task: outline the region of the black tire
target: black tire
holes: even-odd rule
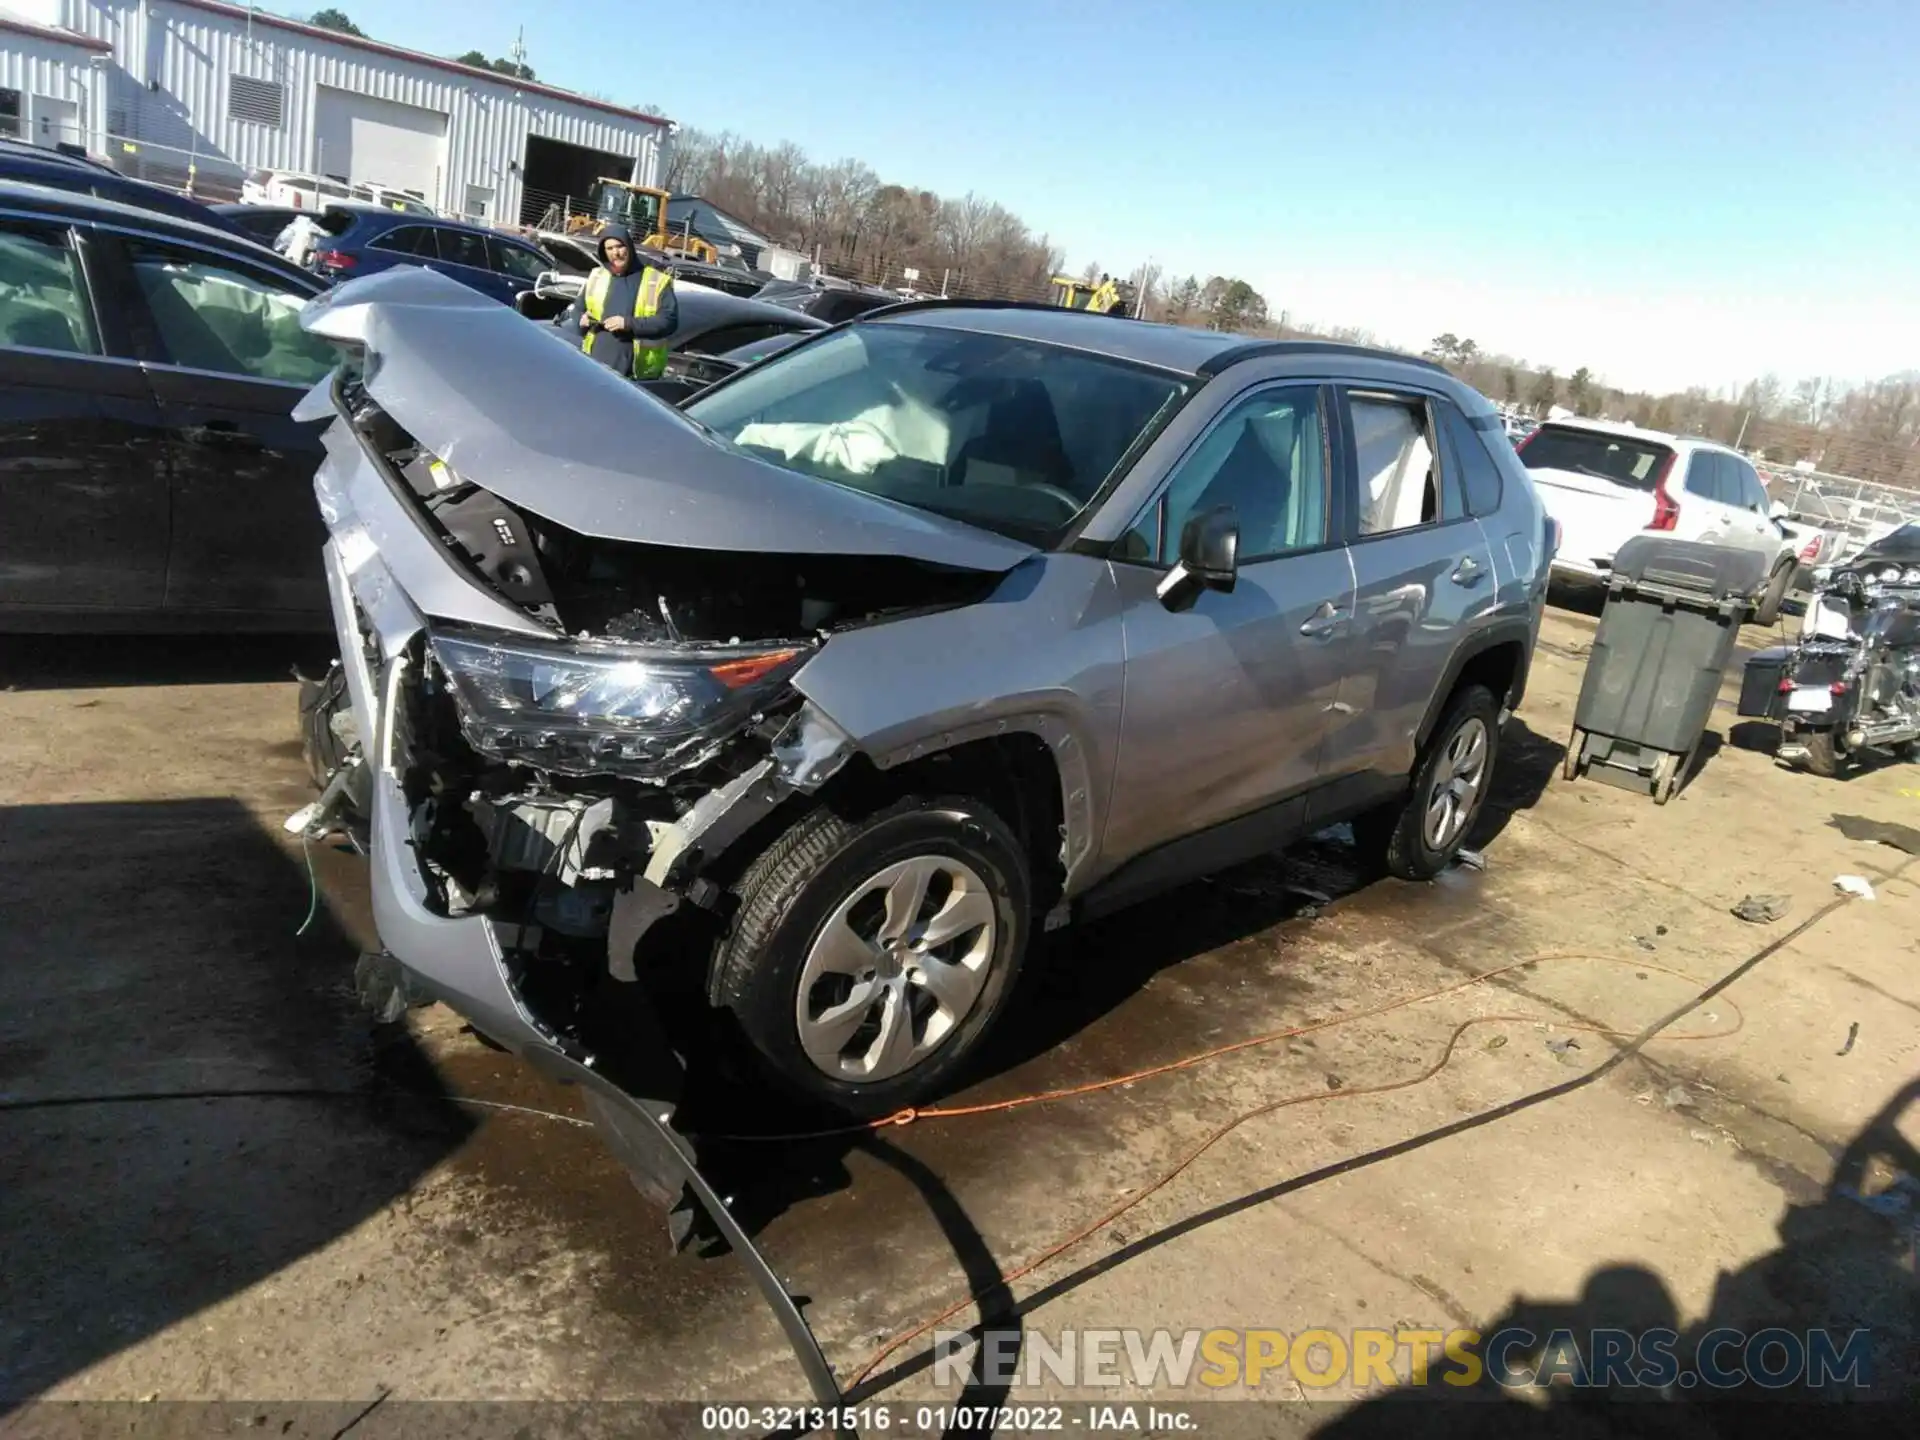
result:
[[[1795,562],[1789,560],[1779,565],[1773,574],[1754,612],[1753,623],[1766,628],[1776,624],[1795,572]]]
[[[1845,764],[1845,759],[1836,745],[1834,732],[1827,730],[1802,732],[1797,738],[1805,745],[1806,755],[1799,763],[1812,774],[1829,779],[1838,778]]]
[[[1031,924],[1031,888],[1026,856],[1005,822],[977,800],[961,797],[908,797],[870,816],[850,820],[822,807],[800,817],[753,861],[734,888],[739,908],[715,952],[708,985],[712,1001],[731,1010],[749,1041],[780,1081],[801,1095],[860,1117],[881,1116],[928,1100],[950,1084],[998,1018],[1016,987]],[[809,1057],[800,1038],[800,986],[814,941],[840,906],[891,865],[921,857],[959,860],[980,878],[993,906],[995,932],[984,965],[986,976],[970,1008],[928,1055],[892,1077],[864,1082],[830,1075]]]
[[[1890,747],[1890,752],[1897,761],[1910,763],[1916,761],[1920,761],[1920,740],[1908,740],[1897,743]]]
[[[1498,705],[1492,693],[1482,685],[1466,685],[1455,693],[1421,752],[1413,773],[1411,789],[1404,800],[1365,814],[1352,822],[1356,843],[1362,854],[1374,857],[1390,876],[1417,881],[1431,879],[1449,867],[1484,806],[1497,761],[1499,744]],[[1428,843],[1423,829],[1427,808],[1454,739],[1474,720],[1484,727],[1486,751],[1480,782],[1462,822],[1449,841],[1437,849]]]

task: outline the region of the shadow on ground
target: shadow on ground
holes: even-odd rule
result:
[[[1438,1366],[1428,1387],[1398,1390],[1362,1403],[1314,1432],[1321,1440],[1402,1440],[1405,1436],[1668,1435],[1827,1434],[1859,1428],[1907,1434],[1920,1385],[1914,1341],[1920,1338],[1920,1292],[1914,1276],[1920,1156],[1898,1131],[1898,1123],[1920,1103],[1920,1079],[1901,1088],[1844,1151],[1820,1200],[1786,1208],[1776,1248],[1740,1271],[1721,1275],[1705,1317],[1685,1327],[1662,1277],[1637,1265],[1597,1268],[1571,1302],[1518,1299],[1483,1329],[1489,1365],[1509,1377],[1505,1386],[1486,1374],[1469,1384],[1456,1367]],[[1869,1399],[1886,1404],[1807,1407],[1806,1402]],[[1620,1359],[1610,1365],[1597,1359],[1610,1346]]]
[[[1824,1408],[1817,1419],[1822,1434],[1833,1432],[1835,1419],[1865,1420],[1876,1435],[1920,1397],[1920,1291],[1915,1284],[1915,1255],[1920,1246],[1920,1157],[1897,1126],[1920,1102],[1920,1079],[1900,1089],[1844,1150],[1819,1201],[1786,1209],[1777,1250],[1718,1282],[1707,1317],[1683,1329],[1671,1293],[1659,1275],[1638,1266],[1600,1267],[1571,1303],[1517,1297],[1504,1314],[1480,1330],[1487,1361],[1498,1363],[1507,1386],[1436,1360],[1426,1387],[1403,1386],[1353,1406],[1315,1432],[1332,1440],[1404,1440],[1404,1436],[1743,1435],[1756,1431],[1751,1402],[1763,1402],[1773,1422],[1783,1399],[1876,1399],[1890,1406]],[[972,1334],[995,1331],[1018,1352],[1021,1318],[1137,1257],[1232,1215],[1492,1124],[1590,1087],[1638,1053],[1648,1031],[1589,1071],[1390,1144],[1281,1179],[1207,1207],[1112,1248],[1008,1307]],[[1665,1026],[1722,992],[1789,943],[1804,925],[1762,946],[1661,1022]],[[858,1393],[878,1394],[932,1364],[925,1351],[871,1378]],[[1595,1329],[1615,1329],[1628,1335],[1626,1356],[1606,1371]],[[1668,1394],[1646,1384],[1663,1347],[1674,1358]],[[1565,1367],[1570,1375],[1614,1380],[1612,1387],[1531,1382]],[[1825,1386],[1804,1385],[1820,1346],[1827,1347]],[[1715,1405],[1644,1404],[1648,1400],[1696,1398],[1711,1393]],[[1768,1387],[1749,1377],[1789,1373],[1793,1384]],[[1577,1247],[1580,1238],[1547,1231],[1541,1242]],[[1806,1426],[1776,1426],[1771,1433],[1806,1433]],[[1579,1358],[1560,1339],[1577,1339]]]
[[[155,635],[9,636],[6,659],[0,670],[0,688],[23,690],[275,682],[285,680],[296,666],[311,676],[322,674],[338,649],[331,634],[263,635]]]
[[[471,1127],[404,1032],[375,1039],[351,993],[352,943],[319,908],[304,938],[292,933],[309,904],[308,878],[234,800],[12,807],[0,811],[0,910],[8,940],[0,974],[0,1233],[4,1237],[6,1306],[0,1312],[0,1405],[11,1408],[102,1359],[230,1297],[340,1236],[401,1196],[465,1139]]]
[[[1606,592],[1605,582],[1597,580],[1587,581],[1555,575],[1549,583],[1548,603],[1559,610],[1597,618],[1605,607]]]

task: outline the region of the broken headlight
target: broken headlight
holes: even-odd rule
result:
[[[441,630],[431,633],[431,649],[455,699],[464,736],[482,754],[566,774],[623,773],[646,779],[698,758],[708,745],[745,723],[786,681],[810,653],[802,648],[654,648],[593,641],[547,644],[474,630]]]

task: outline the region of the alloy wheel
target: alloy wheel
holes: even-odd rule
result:
[[[801,973],[796,1000],[797,1035],[803,1050],[818,1069],[835,1079],[870,1083],[894,1078],[924,1061],[954,1033],[977,1003],[988,978],[998,936],[997,907],[983,877],[966,863],[946,855],[923,855],[890,864],[851,889],[815,935]]]
[[[1476,716],[1468,718],[1452,736],[1435,769],[1425,808],[1422,833],[1426,847],[1435,852],[1444,851],[1460,838],[1473,816],[1486,775],[1489,752],[1489,733],[1485,722]]]

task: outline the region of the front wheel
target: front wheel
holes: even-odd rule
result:
[[[1455,695],[1419,756],[1407,799],[1363,816],[1353,823],[1356,842],[1379,857],[1389,874],[1408,880],[1431,880],[1451,864],[1483,808],[1498,750],[1498,704],[1485,686],[1468,685]]]
[[[740,907],[714,958],[710,988],[714,1001],[732,1010],[747,1037],[780,1081],[803,1096],[860,1116],[877,1116],[930,1099],[953,1079],[1005,1008],[1020,970],[1030,922],[1030,882],[1024,852],[1000,817],[969,797],[909,797],[869,817],[850,821],[824,808],[805,813],[750,865],[735,888]]]

